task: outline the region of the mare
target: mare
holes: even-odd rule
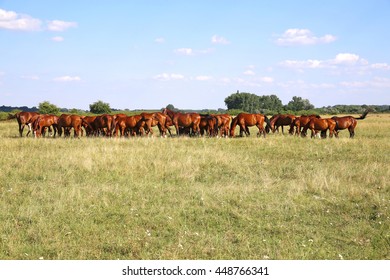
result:
[[[218,134],[218,118],[215,117],[215,116],[207,114],[200,114],[201,118],[201,120],[199,124],[200,133],[202,136],[206,133],[209,137],[217,136]]]
[[[116,123],[115,130],[116,130],[115,134],[118,135],[118,131],[120,131],[120,136],[124,136],[128,134],[127,133],[129,130],[131,136],[135,136],[137,133],[140,126],[139,125],[140,121],[142,120],[142,116],[140,115],[135,115],[131,116],[121,116],[116,119]]]
[[[59,117],[54,115],[46,114],[44,115],[39,115],[39,117],[34,121],[33,126],[34,135],[37,137],[39,137],[43,134],[46,127],[50,128],[52,125],[54,132],[54,136],[52,137],[55,137],[58,129],[58,121]]]
[[[227,114],[213,114],[210,116],[213,116],[217,118],[218,122],[218,129],[221,137],[225,136],[226,138],[229,134],[229,130],[232,119],[231,115]]]
[[[82,124],[82,128],[83,126],[86,132],[86,136],[93,136],[96,129],[94,123],[95,120],[97,116],[87,116],[83,117],[84,122]]]
[[[29,129],[29,130],[26,136],[28,136],[31,131],[31,126],[32,122],[36,119],[39,114],[40,113],[34,112],[19,112],[13,115],[9,113],[8,120],[16,118],[18,123],[20,136],[21,138],[22,136],[25,125],[28,125]]]
[[[334,131],[335,131],[336,123],[333,119],[329,118],[321,119],[323,118],[311,118],[311,119],[305,126],[302,131],[302,135],[306,136],[308,128],[309,129],[311,130],[311,138],[315,138],[316,131],[321,131],[321,136],[322,138],[326,138],[326,132],[329,128],[329,137],[333,137]]]
[[[143,127],[147,135],[149,132],[152,136],[153,135],[153,131],[151,128],[155,126],[157,126],[159,130],[161,137],[166,137],[166,131],[168,130],[171,136],[171,132],[169,126],[167,126],[167,120],[168,116],[160,112],[149,113],[145,113],[145,112],[140,114],[142,117],[141,121],[137,124],[140,128]]]
[[[257,126],[257,127],[259,131],[257,136],[261,136],[262,133],[265,138],[266,136],[266,132],[264,128],[264,121],[268,126],[269,124],[269,120],[265,115],[259,114],[240,113],[234,118],[233,118],[230,129],[230,136],[233,137],[234,135],[236,126],[239,125],[240,129],[240,134],[241,138],[243,136],[243,132],[245,132],[246,136],[250,136],[249,128],[247,127],[253,126]]]
[[[97,116],[93,122],[93,125],[95,129],[94,134],[96,136],[100,135],[99,134],[99,132],[104,132],[105,130],[105,135],[111,138],[113,130],[115,129],[116,123],[116,116],[109,115],[107,114],[102,114],[104,115]]]
[[[175,112],[167,108],[165,108],[162,112],[163,114],[167,114],[171,119],[173,124],[174,125],[176,130],[176,134],[179,136],[180,135],[179,128],[180,127],[188,128],[192,129],[192,133],[199,135],[200,130],[199,125],[201,120],[201,116],[197,113],[185,113]]]
[[[361,116],[357,118],[350,116],[345,116],[341,117],[333,116],[332,118],[336,123],[335,134],[337,138],[339,130],[341,130],[348,129],[350,134],[350,138],[353,138],[355,135],[355,128],[357,124],[357,120],[362,120],[366,117],[370,110],[368,108]]]
[[[71,135],[66,132],[69,131],[72,127],[74,130],[74,137],[78,137],[79,138],[80,133],[82,124],[88,126],[90,125],[86,122],[84,120],[81,116],[75,115],[63,114],[59,117],[58,122],[58,133],[60,138],[62,134],[62,128],[64,128],[65,132],[65,136]]]
[[[271,117],[270,122],[270,127],[266,126],[266,130],[268,131],[271,130],[274,134],[277,129],[279,132],[279,127],[283,128],[282,129],[282,133],[284,134],[284,126],[290,126],[289,133],[289,134],[293,134],[293,126],[294,121],[297,117],[293,115],[289,114],[278,114]]]
[[[301,128],[304,128],[309,122],[312,118],[318,118],[319,120],[320,116],[318,115],[313,115],[315,114],[307,116],[308,115],[301,115],[300,117],[296,117],[296,118],[290,127],[290,131],[293,130],[294,125],[296,127],[295,134],[297,136],[299,136],[301,133]]]

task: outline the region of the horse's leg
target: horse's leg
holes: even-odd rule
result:
[[[351,127],[348,128],[350,134],[350,138],[353,138],[354,136],[354,129]]]
[[[21,136],[22,138],[22,134],[24,129],[24,123],[22,126],[22,123],[18,123],[19,127],[20,138]]]
[[[29,122],[27,125],[29,129],[26,135],[27,138],[29,134],[30,134],[31,130],[31,125]],[[22,130],[22,132],[24,128],[24,124]]]

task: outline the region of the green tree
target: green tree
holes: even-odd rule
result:
[[[90,112],[96,114],[107,114],[111,113],[111,109],[109,103],[106,103],[100,100],[94,103],[89,105],[90,109]]]
[[[309,110],[314,109],[314,105],[312,105],[308,99],[304,99],[301,97],[294,96],[290,102],[286,105],[287,110],[298,111],[305,110]]]
[[[38,109],[39,113],[44,114],[57,114],[61,111],[60,110],[56,105],[52,104],[51,103],[47,101],[42,101],[44,102],[39,103]]]

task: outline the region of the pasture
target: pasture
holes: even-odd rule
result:
[[[0,123],[0,259],[279,259],[390,259],[390,115],[369,114],[366,119],[358,122],[355,139],[350,139],[348,131],[341,131],[339,139],[310,139],[278,134],[268,134],[266,138],[256,136],[256,130],[247,138],[121,138],[55,138],[19,138],[16,120]]]

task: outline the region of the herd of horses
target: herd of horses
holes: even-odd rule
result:
[[[228,114],[205,114],[176,112],[166,108],[159,112],[149,113],[145,112],[138,115],[128,116],[124,114],[91,116],[84,116],[65,114],[59,116],[47,114],[41,114],[34,112],[21,112],[9,115],[8,119],[17,119],[20,137],[23,136],[24,127],[28,126],[27,136],[31,133],[36,137],[44,136],[48,132],[55,135],[69,137],[73,128],[74,137],[80,137],[85,132],[86,136],[122,136],[153,135],[153,127],[157,126],[161,136],[166,138],[167,132],[172,136],[171,127],[175,127],[176,135],[220,137],[235,137],[235,128],[239,126],[239,136],[250,135],[249,127],[255,126],[259,129],[257,135],[266,137],[267,133],[279,131],[280,127],[284,135],[284,126],[289,126],[289,134],[307,137],[307,131],[310,130],[312,139],[319,131],[322,138],[326,138],[329,130],[329,137],[337,137],[340,130],[348,129],[351,138],[355,137],[355,130],[358,120],[365,119],[369,111],[368,109],[359,117],[348,116],[327,118],[322,118],[318,115],[307,115],[297,116],[289,114],[278,114],[269,118],[265,115],[259,114],[240,113],[234,117]]]

